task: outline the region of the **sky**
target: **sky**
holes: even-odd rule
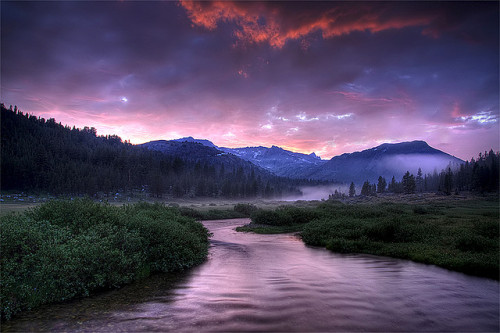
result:
[[[190,136],[209,140],[221,147],[267,146],[276,145],[296,152],[315,153],[325,158],[370,148],[386,142],[425,140],[429,145],[463,159],[469,159],[488,149],[499,151],[499,2],[412,2],[404,1],[382,2],[283,2],[91,1],[11,2],[1,0],[1,103],[18,106],[22,111],[76,127],[95,127],[99,135],[115,134],[135,144]]]

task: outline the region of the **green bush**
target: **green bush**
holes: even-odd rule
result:
[[[200,263],[205,259],[208,252],[208,231],[199,223],[190,218],[181,215],[177,208],[169,208],[159,204],[139,203],[131,206],[119,207],[98,204],[88,200],[77,200],[73,201],[51,201],[21,215],[12,215],[2,216],[0,220],[1,234],[1,273],[0,298],[2,310],[2,317],[8,319],[19,311],[31,309],[43,304],[67,300],[74,297],[85,296],[97,290],[119,287],[136,279],[145,277],[154,272],[166,272],[184,269]]]
[[[287,214],[282,211],[277,211],[279,210],[274,211],[258,210],[252,214],[251,218],[253,223],[260,224],[265,224],[275,226],[292,225],[293,221],[290,215]]]
[[[473,227],[476,233],[484,237],[486,237],[492,239],[498,238],[498,237],[500,233],[500,223],[497,217],[493,220],[489,220],[485,221],[481,220],[474,220],[473,225]]]
[[[50,221],[51,224],[69,228],[74,233],[79,233],[96,224],[102,223],[103,220],[114,224],[118,223],[120,218],[118,210],[106,204],[99,204],[90,200],[85,200],[79,199],[72,201],[50,201],[27,212],[27,215],[38,221],[43,220]]]
[[[483,252],[487,251],[490,247],[490,240],[482,236],[468,233],[464,233],[457,238],[455,244],[456,248],[462,251],[467,252]]]
[[[346,217],[348,218],[330,219],[326,218],[315,220],[305,225],[302,234],[302,238],[305,243],[310,245],[325,246],[329,240],[334,239],[356,240],[363,236],[363,223],[354,219]]]
[[[416,214],[425,215],[423,214],[428,214],[428,210],[425,208],[421,206],[417,206],[413,208],[413,212]]]
[[[365,233],[368,238],[375,241],[390,242],[399,242],[404,241],[404,238],[401,223],[399,219],[394,219],[390,220],[372,224],[365,229]]]
[[[327,241],[325,246],[328,250],[341,253],[360,253],[366,251],[370,246],[369,242],[366,238],[362,237],[358,240],[348,240],[341,238],[334,238]]]
[[[251,216],[252,221],[257,224],[263,224],[275,226],[287,226],[299,224],[304,224],[309,222],[321,216],[321,214],[315,210],[311,209],[294,207],[292,206],[279,206],[276,210],[272,211],[262,210],[256,210]]]
[[[204,217],[204,216],[201,212],[196,210],[192,208],[186,207],[180,207],[179,210],[180,214],[184,216],[193,218],[198,220],[202,220]]]
[[[247,203],[239,203],[234,206],[234,211],[240,213],[246,217],[250,217],[254,212],[258,210],[257,206]]]
[[[316,219],[320,217],[320,213],[313,209],[305,208],[300,208],[292,206],[280,206],[277,211],[281,214],[288,216],[291,220],[291,224],[304,224]]]

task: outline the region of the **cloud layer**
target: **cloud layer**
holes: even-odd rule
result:
[[[99,134],[116,134],[135,143],[188,136],[206,138],[221,146],[273,145],[308,153],[314,151],[324,158],[371,147],[381,143],[419,139],[466,160],[486,149],[499,149],[499,51],[498,2],[339,2],[183,2],[2,2],[1,24],[2,62],[1,100],[6,104],[16,104],[26,111],[71,125],[96,127]]]

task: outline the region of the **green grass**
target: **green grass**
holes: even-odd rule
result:
[[[493,198],[467,200],[440,200],[414,204],[387,202],[348,204],[330,201],[319,204],[315,207],[279,207],[273,211],[259,210],[252,214],[252,224],[236,229],[240,231],[250,231],[260,233],[300,232],[302,239],[306,244],[324,247],[334,252],[349,253],[365,253],[407,259],[423,263],[436,265],[452,270],[499,280],[499,203]]]
[[[34,203],[1,203],[0,206],[0,216],[9,215],[7,214],[16,213],[21,213],[27,210],[28,209],[35,207],[40,204]]]
[[[251,232],[259,234],[271,234],[290,233],[299,232],[303,230],[304,225],[300,224],[293,224],[295,225],[281,226],[277,226],[255,225],[249,225],[238,227],[237,226],[236,231],[243,232]]]
[[[208,254],[208,231],[199,223],[188,217],[182,216],[177,208],[170,208],[160,204],[140,203],[118,207],[96,203],[90,200],[77,200],[73,201],[51,201],[26,211],[24,214],[11,214],[0,217],[1,244],[1,263],[0,296],[2,317],[8,319],[20,311],[32,309],[43,304],[64,301],[72,298],[86,296],[93,292],[104,289],[116,288],[156,272],[166,272],[182,270],[203,262]]]

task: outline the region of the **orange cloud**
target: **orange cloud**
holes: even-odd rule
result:
[[[368,31],[375,33],[390,29],[398,29],[415,26],[425,26],[430,24],[434,18],[423,13],[415,14],[405,9],[400,13],[395,12],[391,4],[383,6],[375,6],[365,3],[352,4],[346,5],[342,3],[326,7],[322,4],[315,6],[311,4],[300,7],[292,3],[293,10],[286,7],[291,4],[276,3],[215,1],[211,2],[198,2],[181,0],[180,4],[185,8],[193,24],[211,30],[215,30],[220,22],[233,22],[237,27],[233,34],[240,41],[250,43],[261,43],[265,42],[276,48],[282,48],[287,41],[301,39],[312,33],[321,32],[322,37],[326,39],[348,34],[357,31]]]

